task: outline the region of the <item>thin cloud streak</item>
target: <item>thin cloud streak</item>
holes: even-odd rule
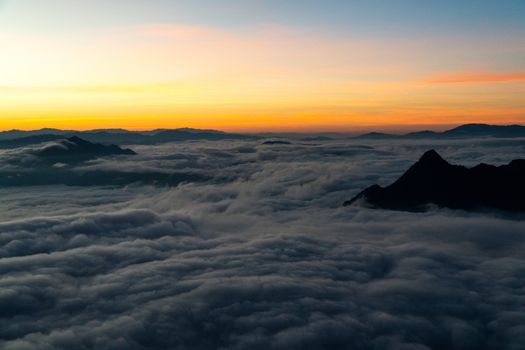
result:
[[[501,73],[489,72],[469,72],[449,73],[433,77],[424,81],[425,83],[434,84],[444,84],[467,83],[491,83],[514,82],[525,81],[525,71],[518,71],[516,72]]]

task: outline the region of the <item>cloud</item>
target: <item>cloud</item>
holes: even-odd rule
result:
[[[462,72],[437,75],[423,81],[426,83],[433,84],[448,84],[471,83],[494,83],[517,82],[525,81],[525,72],[521,71],[514,72],[503,73],[493,72]]]
[[[139,156],[120,162],[104,158],[82,165],[93,170],[124,167],[139,171],[146,169],[158,171],[185,170],[213,176],[204,183],[187,183],[171,189],[145,186],[122,188],[93,187],[82,188],[55,186],[16,190],[2,189],[0,236],[0,348],[5,349],[297,349],[516,349],[523,344],[524,299],[521,282],[525,276],[523,218],[437,209],[427,213],[409,213],[341,207],[343,201],[373,182],[389,183],[401,173],[431,145],[446,157],[460,163],[504,163],[523,154],[523,146],[503,140],[395,141],[355,141],[341,138],[327,141],[305,142],[290,139],[291,145],[261,145],[259,141],[187,142],[137,148]]]
[[[73,149],[64,156],[55,157],[56,151],[65,149],[64,143],[55,141],[0,151],[2,158],[0,162],[0,187],[17,187],[47,185],[94,186],[122,186],[134,184],[149,184],[161,186],[175,186],[186,181],[205,181],[210,178],[202,174],[167,169],[156,171],[151,168],[142,167],[138,168],[123,168],[122,164],[126,163],[125,158],[130,155],[100,154],[94,156],[93,152],[89,153],[84,150]],[[103,161],[104,159],[117,166],[112,168],[90,167],[88,160],[95,161]],[[126,153],[134,152],[126,149]]]

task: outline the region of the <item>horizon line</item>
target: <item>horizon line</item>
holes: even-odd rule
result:
[[[317,127],[293,128],[294,127],[274,129],[258,128],[226,128],[222,129],[218,128],[200,128],[184,126],[171,128],[167,127],[139,128],[110,127],[92,128],[81,128],[77,129],[53,127],[43,127],[34,129],[30,128],[16,128],[4,129],[0,128],[0,132],[22,131],[23,132],[38,131],[48,129],[62,131],[83,132],[113,130],[120,130],[128,132],[149,132],[159,130],[184,130],[215,131],[234,134],[317,134],[321,133],[346,134],[365,132],[384,132],[399,133],[419,131],[428,131],[441,132],[453,128],[465,125],[480,125],[503,126],[525,126],[525,121],[523,124],[517,123],[487,123],[473,122],[471,123],[430,124],[394,124],[372,125],[360,125],[359,127],[349,128],[344,130],[321,126]]]

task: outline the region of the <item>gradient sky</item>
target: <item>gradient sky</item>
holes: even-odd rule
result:
[[[370,128],[409,129],[425,126],[437,128],[468,122],[525,123],[525,0],[366,0],[282,1],[264,0],[0,0],[0,129],[53,127],[82,129],[116,127],[147,129],[162,127],[204,127],[235,131],[284,130],[306,131],[327,130],[354,130]]]

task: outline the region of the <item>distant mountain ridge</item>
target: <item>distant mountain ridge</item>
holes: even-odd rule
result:
[[[0,140],[11,140],[33,136],[50,135],[65,135],[75,133],[75,130],[63,130],[51,128],[44,128],[36,130],[22,130],[14,129],[6,131],[0,131]]]
[[[76,136],[91,142],[122,144],[157,144],[180,141],[205,140],[225,140],[256,139],[255,136],[240,134],[227,133],[215,130],[204,130],[187,128],[173,129],[160,129],[149,131],[130,131],[122,129],[99,129],[84,131],[64,130],[44,128],[44,129],[28,131],[14,130],[0,132],[0,148],[10,148],[18,142],[13,140],[25,139],[20,142],[27,144],[32,141],[38,141],[38,137],[50,140],[55,136],[72,137]],[[34,136],[34,140],[29,138]]]
[[[65,136],[56,134],[43,134],[41,135],[35,135],[27,136],[19,138],[12,139],[0,140],[0,149],[9,149],[28,146],[31,145],[54,141],[61,140],[65,139]]]
[[[123,129],[97,129],[85,131],[64,130],[48,128],[28,131],[18,130],[12,130],[0,132],[0,149],[21,147],[33,144],[77,136],[87,141],[106,144],[129,145],[133,144],[140,145],[153,145],[171,142],[194,141],[204,140],[208,141],[231,140],[254,140],[265,139],[264,135],[257,135],[228,133],[216,130],[184,128],[174,129],[158,129],[147,131],[130,131]],[[411,139],[446,139],[484,137],[511,138],[525,137],[525,126],[517,125],[465,124],[452,129],[441,132],[426,130],[402,134],[393,134],[377,132],[372,132],[356,136],[353,139],[372,140]],[[304,140],[328,141],[332,139],[325,137],[309,137]]]
[[[478,124],[465,124],[442,132],[438,132],[427,130],[420,131],[403,134],[394,134],[373,132],[360,135],[355,137],[357,139],[430,139],[455,138],[489,137],[511,138],[514,137],[525,137],[525,126],[519,125],[500,125]]]
[[[512,211],[525,211],[525,160],[515,160],[507,165],[495,166],[484,164],[480,164],[470,169],[459,165],[453,165],[444,160],[435,150],[429,150],[394,183],[386,187],[375,185],[366,189],[349,201],[345,202],[345,207],[361,201],[371,206],[386,209],[416,211],[425,209],[426,205],[431,204],[454,209],[472,209],[493,208]]]
[[[98,143],[94,143],[87,141],[75,136],[72,137],[63,139],[54,143],[49,144],[42,148],[34,150],[33,154],[41,158],[55,162],[75,162],[87,160],[110,155],[137,155],[132,149],[125,149],[113,144],[109,145],[105,145]]]

